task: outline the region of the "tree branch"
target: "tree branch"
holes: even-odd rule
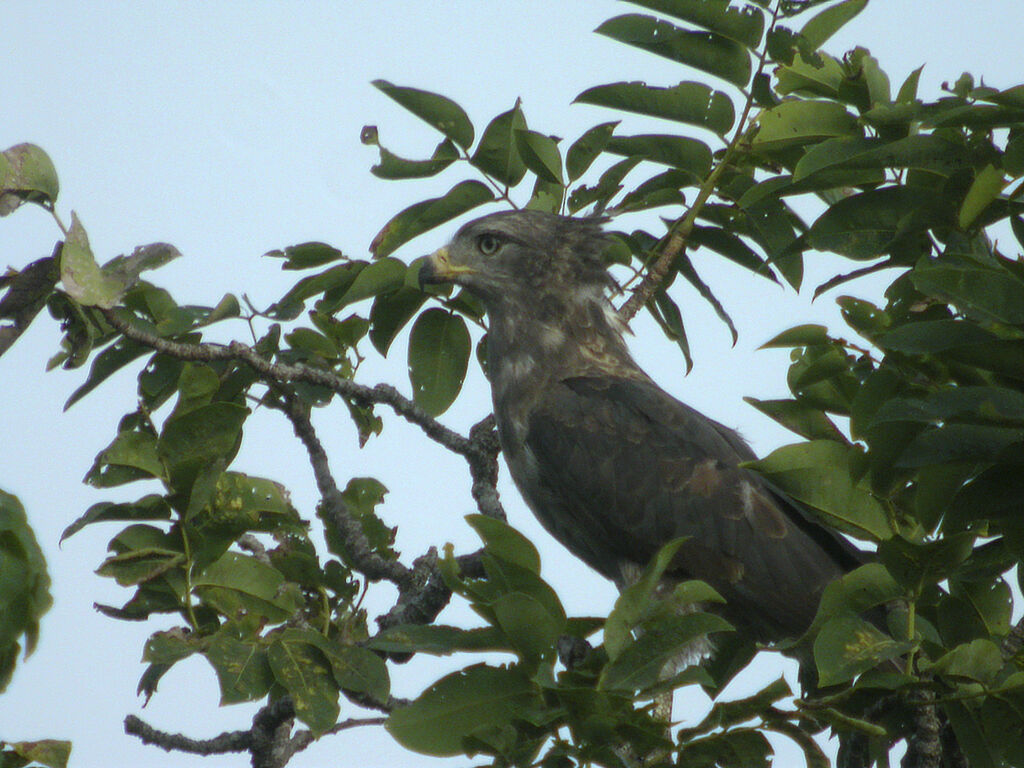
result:
[[[398,560],[389,560],[375,553],[359,522],[349,509],[330,470],[328,456],[317,436],[309,416],[309,409],[293,394],[283,392],[284,406],[282,410],[292,424],[294,432],[306,448],[321,497],[320,509],[324,517],[344,540],[347,552],[354,566],[371,581],[386,580],[400,586],[407,584],[414,574]]]
[[[210,739],[194,739],[181,735],[158,730],[132,714],[124,719],[125,734],[137,736],[145,744],[153,744],[169,752],[176,751],[205,756],[235,752],[251,752],[253,768],[280,768],[288,763],[294,755],[308,747],[317,737],[309,730],[301,730],[292,735],[291,729],[295,714],[293,702],[287,697],[270,703],[260,709],[253,717],[253,725],[249,730],[226,732]],[[386,717],[352,718],[338,722],[322,735],[335,734],[358,726],[384,725]]]
[[[105,308],[102,312],[107,322],[126,337],[153,349],[178,359],[196,362],[233,361],[245,363],[255,371],[263,381],[280,384],[304,382],[324,387],[361,405],[381,404],[388,405],[396,413],[422,429],[426,435],[446,448],[467,458],[476,458],[477,447],[472,441],[438,422],[412,401],[402,395],[392,386],[383,383],[372,387],[360,384],[329,371],[302,364],[271,363],[251,347],[236,341],[223,345],[206,343],[192,344],[171,341],[137,327],[123,317],[120,311]]]
[[[236,731],[226,732],[210,739],[193,739],[183,735],[160,731],[133,715],[128,715],[124,721],[125,734],[136,736],[145,744],[153,744],[167,751],[177,751],[201,755],[223,754],[231,752],[241,752],[249,750],[252,743],[252,731]]]

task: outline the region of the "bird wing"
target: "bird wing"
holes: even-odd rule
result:
[[[688,537],[669,569],[676,578],[702,578],[727,598],[726,616],[761,640],[800,635],[812,621],[823,586],[856,564],[855,549],[832,533],[814,525],[752,473],[736,465],[755,456],[738,434],[671,397],[649,381],[609,376],[565,378],[547,389],[529,415],[525,440],[534,470],[524,489],[541,521],[572,551],[605,575],[621,580],[621,563],[646,564],[662,545],[677,537]]]

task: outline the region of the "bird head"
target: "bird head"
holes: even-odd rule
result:
[[[463,287],[480,298],[490,312],[509,299],[522,300],[524,292],[535,297],[554,292],[564,292],[565,288],[603,296],[605,289],[615,285],[607,271],[603,256],[608,244],[599,218],[570,218],[533,210],[516,210],[491,214],[472,221],[463,226],[448,245],[439,249],[430,256],[420,272],[420,284],[453,283]]]

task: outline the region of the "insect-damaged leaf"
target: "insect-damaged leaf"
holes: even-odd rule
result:
[[[286,689],[293,700],[297,717],[310,727],[314,734],[319,735],[328,730],[337,720],[340,709],[338,702],[338,689],[329,665],[317,648],[299,636],[294,636],[286,631],[284,638],[274,641],[269,647],[267,653],[269,663],[277,682]]]
[[[731,6],[731,0],[629,0],[634,4],[695,24],[709,31],[725,36],[750,48],[756,48],[760,42],[764,27],[764,17],[761,11],[749,4],[742,7]]]
[[[380,161],[371,168],[371,173],[380,178],[392,180],[414,178],[424,178],[436,175],[449,166],[459,157],[457,148],[449,138],[438,144],[430,158],[423,160],[413,160],[400,157],[379,144]]]
[[[465,111],[454,101],[442,95],[409,87],[397,86],[385,80],[376,80],[372,84],[403,107],[441,132],[466,150],[473,144],[474,128]]]
[[[622,82],[592,87],[575,97],[576,102],[608,107],[671,120],[703,127],[722,135],[730,130],[735,119],[735,111],[731,100],[727,95],[696,82],[684,82],[669,88],[652,87],[640,82]]]
[[[431,308],[422,313],[413,326],[409,340],[408,355],[409,374],[413,389],[414,401],[430,415],[436,416],[444,412],[456,398],[461,388],[467,370],[471,344],[470,336],[464,320],[459,316],[438,308]]]
[[[71,224],[60,254],[60,270],[61,280],[69,295],[80,304],[105,308],[113,308],[125,287],[123,282],[105,274],[96,262],[90,247],[87,235],[76,214],[72,211]]]
[[[12,212],[24,201],[34,202],[44,205],[53,205],[59,193],[59,183],[55,167],[46,152],[36,145],[25,143],[10,147],[0,155],[0,216],[4,216]]]
[[[600,124],[589,129],[571,145],[566,155],[566,170],[570,180],[574,180],[583,175],[597,157],[605,148],[613,133],[615,128],[619,123],[617,121]]]
[[[712,33],[685,30],[651,16],[635,14],[627,14],[610,19],[599,26],[595,32],[627,44],[703,71],[741,87],[746,85],[750,78],[752,70],[750,56],[746,47],[728,38]]]
[[[825,687],[845,682],[885,661],[899,657],[908,651],[914,644],[907,642],[899,642],[884,634],[867,621],[856,616],[844,615],[832,619],[825,623],[814,642],[814,655],[819,675],[819,683]]]

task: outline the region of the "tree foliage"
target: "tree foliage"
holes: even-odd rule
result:
[[[137,501],[96,503],[66,528],[65,537],[98,522],[121,524],[98,571],[128,590],[124,604],[100,607],[111,619],[136,621],[171,614],[181,626],[151,634],[139,691],[149,698],[172,665],[197,653],[216,671],[222,703],[266,702],[247,733],[200,745],[208,751],[249,751],[256,766],[282,765],[313,739],[350,727],[381,724],[406,748],[433,755],[467,754],[496,765],[629,765],[631,755],[656,755],[680,765],[763,766],[772,754],[765,733],[783,734],[803,750],[809,767],[829,762],[814,737],[828,729],[858,736],[881,766],[900,739],[917,766],[955,760],[948,727],[971,766],[1024,765],[1024,630],[1011,624],[1013,572],[1024,556],[1020,454],[1024,443],[1024,267],[1018,254],[1024,235],[1024,86],[997,89],[965,75],[930,102],[917,94],[918,69],[894,88],[879,62],[861,47],[838,58],[823,50],[831,35],[865,7],[867,0],[729,3],[724,0],[632,0],[641,10],[607,20],[597,33],[679,64],[682,82],[664,86],[619,81],[587,88],[576,101],[610,109],[610,119],[567,141],[531,127],[519,101],[480,128],[447,96],[379,80],[373,86],[441,135],[431,158],[407,159],[383,146],[373,125],[361,137],[380,152],[374,175],[404,182],[459,168],[466,176],[444,194],[407,206],[381,227],[368,262],[316,241],[268,253],[303,276],[268,308],[245,307],[230,293],[213,307],[185,305],[140,275],[179,255],[169,244],[147,245],[99,265],[79,217],[59,218],[57,173],[43,149],[23,143],[0,155],[0,214],[33,203],[52,212],[62,234],[51,256],[0,277],[0,354],[46,306],[65,334],[50,367],[89,368],[68,407],[138,360],[138,400],[85,477],[97,489],[142,483]],[[715,696],[754,652],[709,608],[720,598],[703,583],[684,583],[669,598],[654,596],[657,576],[671,558],[671,543],[605,618],[570,617],[542,575],[535,547],[506,523],[495,488],[497,445],[487,419],[463,437],[436,421],[458,396],[473,353],[469,326],[487,326],[480,305],[469,296],[419,288],[417,267],[391,255],[420,235],[492,201],[550,211],[610,216],[615,233],[607,257],[627,288],[622,317],[648,310],[691,365],[684,320],[672,290],[676,279],[694,286],[731,329],[727,301],[701,278],[692,256],[703,248],[763,278],[801,289],[804,253],[824,251],[854,263],[812,290],[829,294],[858,276],[887,269],[892,278],[881,305],[839,295],[847,330],[842,338],[820,326],[798,325],[766,345],[792,349],[788,399],[750,402],[800,438],[751,465],[820,520],[877,551],[877,558],[828,587],[807,637],[822,688],[797,699],[782,679],[744,700],[717,699],[705,720],[666,729],[651,704],[659,694],[693,685]],[[392,409],[467,462],[480,514],[468,518],[483,545],[476,553],[428,552],[407,565],[393,547],[394,533],[375,512],[388,490],[378,479],[356,476],[337,483],[310,420],[311,408],[333,407],[339,399],[365,443],[381,431],[380,408]],[[16,498],[0,496],[0,682],[9,679],[22,633],[30,650],[49,599],[44,565]],[[274,479],[250,476],[232,465],[255,406],[281,411],[308,453],[321,498],[314,524]],[[466,665],[407,702],[391,696],[389,680],[415,654],[468,654]],[[357,381],[367,344],[384,356],[407,325],[411,401],[390,385]],[[661,669],[683,643],[710,634],[721,640],[715,660],[663,680]],[[67,744],[8,744],[2,764],[65,764]],[[381,581],[397,586],[400,598],[389,613],[368,617],[360,595]],[[242,320],[259,331],[255,343],[211,344],[205,329]],[[469,629],[433,623],[451,596],[472,606],[482,623]],[[128,732],[170,748],[197,750],[196,743],[128,718]],[[667,120],[663,133],[621,135],[616,111]],[[661,229],[618,229],[623,214],[657,209]],[[997,247],[993,227],[1018,239]],[[884,606],[888,622],[870,620]]]

